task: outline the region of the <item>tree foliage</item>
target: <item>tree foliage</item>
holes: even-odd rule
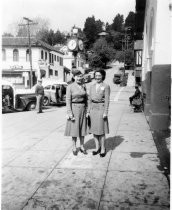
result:
[[[39,17],[35,17],[37,18],[33,18],[33,23],[35,23],[34,25],[30,25],[30,35],[32,36],[36,36],[40,31],[44,31],[49,29],[49,21],[50,20]],[[24,24],[27,23],[22,20],[21,24],[17,23],[16,24],[17,32],[16,36],[19,37],[27,37],[28,35],[28,29],[27,25]],[[20,25],[22,24],[23,26]]]
[[[125,20],[125,27],[131,27],[134,31],[135,25],[135,13],[133,12],[129,12],[129,13]]]
[[[85,22],[83,31],[85,35],[85,45],[86,49],[90,49],[91,48],[98,37],[98,35],[102,30],[103,25],[104,23],[100,20],[95,20],[95,18],[93,15],[92,17],[88,17]]]
[[[114,59],[115,53],[115,49],[114,51],[113,47],[110,46],[104,38],[101,38],[97,40],[94,44],[92,49],[95,55],[97,55],[97,56],[100,60],[104,67],[108,64],[107,63],[113,59]]]
[[[113,22],[111,26],[112,30],[120,32],[122,32],[123,28],[124,19],[123,15],[117,14],[113,20]]]
[[[65,44],[66,40],[66,38],[65,34],[61,32],[58,29],[55,33],[52,29],[48,30],[42,30],[38,32],[36,36],[37,38],[38,39],[39,39],[47,43],[52,46],[56,45],[57,44]]]
[[[118,50],[122,50],[122,44],[123,34],[121,32],[113,31],[115,30],[110,30],[106,38],[107,42],[112,46],[113,46],[114,49]]]
[[[4,32],[2,36],[3,37],[15,37],[10,33]]]

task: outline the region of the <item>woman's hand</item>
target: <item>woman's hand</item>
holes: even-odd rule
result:
[[[86,115],[86,118],[90,117],[90,114],[88,112]]]
[[[70,120],[74,121],[75,119],[73,115],[72,114],[68,114],[67,117],[68,120]]]
[[[107,114],[103,114],[103,119],[107,119]]]

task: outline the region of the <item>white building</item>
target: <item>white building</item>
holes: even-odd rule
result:
[[[170,119],[171,113],[170,111],[171,103],[170,99],[171,95],[171,25],[172,9],[172,5],[169,0],[136,0],[136,31],[137,39],[143,39],[142,71],[142,88],[144,96],[144,111],[149,121],[150,126],[152,130],[166,130],[170,123]]]
[[[30,87],[30,78],[31,68],[29,60],[29,56],[28,37],[3,37],[2,40],[2,78],[7,80],[18,86],[27,88]],[[53,47],[42,41],[38,40],[34,38],[31,38],[31,53],[32,63],[33,81],[33,85],[36,83],[38,78],[46,78],[65,80],[65,75],[63,63],[63,58],[64,54]]]

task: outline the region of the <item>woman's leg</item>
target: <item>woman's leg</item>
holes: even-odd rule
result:
[[[101,135],[100,138],[101,146],[101,150],[100,154],[101,154],[105,153],[105,135]]]
[[[84,149],[84,136],[80,136],[80,147],[83,151]]]
[[[73,147],[73,151],[74,151],[78,150],[76,149],[76,145],[77,137],[72,137]]]
[[[87,153],[84,147],[84,136],[80,136],[80,152],[86,155]]]
[[[96,150],[94,151],[98,151],[99,147],[100,149],[99,136],[94,134],[94,138],[96,147]]]

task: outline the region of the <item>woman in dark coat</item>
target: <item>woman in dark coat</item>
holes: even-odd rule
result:
[[[87,154],[86,150],[84,148],[84,137],[87,133],[86,111],[87,105],[87,94],[85,84],[83,84],[83,75],[79,70],[75,70],[74,75],[74,77],[75,81],[67,87],[66,99],[67,113],[67,120],[65,132],[65,136],[70,136],[72,137],[73,145],[73,154],[77,156],[77,150],[76,145],[77,137],[79,137],[80,141],[80,150],[83,154]]]
[[[90,87],[88,105],[87,117],[89,118],[90,117],[91,124],[89,130],[89,132],[93,134],[94,136],[96,147],[96,151],[93,151],[93,155],[96,155],[100,153],[100,157],[104,157],[106,155],[105,142],[105,134],[109,133],[108,116],[109,101],[110,95],[110,86],[107,84],[103,82],[107,73],[103,70],[98,70],[96,71],[95,72],[95,77],[96,83],[94,84]]]

